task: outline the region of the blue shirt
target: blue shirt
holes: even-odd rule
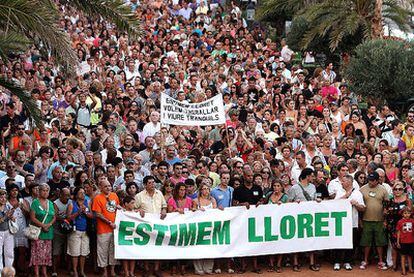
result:
[[[66,166],[62,166],[58,160],[57,162],[53,163],[49,168],[48,172],[47,173],[47,177],[48,179],[52,179],[53,178],[52,173],[55,167],[59,166],[61,167],[63,171],[68,171],[65,169],[69,166],[73,166],[72,167],[76,166],[76,164],[72,162],[68,161]]]
[[[220,186],[215,187],[211,192],[211,196],[216,200],[218,208],[220,206],[222,206],[224,208],[232,206],[231,205],[231,203],[233,199],[233,194],[234,188],[228,186],[226,190],[223,190]]]
[[[86,215],[84,214],[80,214],[82,215],[77,216],[73,221],[75,227],[77,231],[86,231],[87,229],[87,222]],[[73,214],[77,213],[80,207],[79,207],[77,202],[76,201],[72,201],[73,206],[72,213]],[[86,198],[84,201],[84,204],[87,208],[88,206],[88,201]],[[89,211],[88,209],[87,211]]]

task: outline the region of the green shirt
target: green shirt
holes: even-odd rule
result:
[[[36,219],[42,222],[44,218],[46,215],[46,211],[41,205],[39,199],[34,199],[31,205],[31,210],[33,210],[35,214]],[[52,203],[49,199],[48,202],[48,211],[46,220],[42,223],[46,224],[50,223],[53,220],[55,213],[53,202]],[[39,239],[44,240],[52,240],[53,238],[53,225],[49,228],[48,232],[44,232],[43,229],[40,234]]]

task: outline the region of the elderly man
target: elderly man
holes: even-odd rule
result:
[[[155,187],[155,178],[152,176],[147,176],[143,178],[144,188],[146,188],[135,196],[135,208],[138,209],[142,217],[144,217],[145,213],[149,213],[160,214],[160,218],[163,219],[166,217],[166,212],[167,204],[163,195],[161,191],[157,190]],[[154,265],[154,274],[158,277],[162,277],[163,275],[160,269],[160,262],[155,260]],[[149,261],[145,261],[145,266],[143,276],[149,276]]]
[[[116,261],[114,255],[114,238],[113,231],[116,227],[115,222],[116,211],[119,206],[119,200],[117,195],[111,191],[111,185],[108,180],[103,180],[99,183],[100,193],[93,199],[92,209],[97,219],[97,252],[98,266],[104,270],[102,276],[108,277],[107,267],[110,266],[111,276],[115,276],[115,269]]]

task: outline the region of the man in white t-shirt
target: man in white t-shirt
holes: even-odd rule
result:
[[[0,188],[2,189],[6,189],[5,183],[7,179],[12,178],[10,179],[14,179],[14,183],[18,185],[20,190],[24,188],[25,186],[25,180],[23,176],[17,174],[16,170],[16,166],[14,162],[10,160],[6,162],[6,175],[5,175],[1,178],[0,179]]]
[[[335,199],[345,199],[351,202],[352,208],[352,222],[353,236],[355,240],[355,235],[358,229],[358,221],[359,223],[358,213],[364,211],[366,206],[364,202],[362,193],[354,188],[353,185],[354,180],[352,176],[346,173],[341,179],[340,183],[342,189],[335,194]],[[351,264],[353,256],[354,250],[352,249],[339,249],[332,251],[333,255],[334,265],[334,270],[338,271],[341,267],[341,263],[343,263],[343,267],[347,270],[352,270]],[[355,242],[354,240],[354,245],[358,245]]]
[[[336,199],[336,194],[343,194],[344,190],[342,186],[342,183],[344,176],[349,175],[349,168],[347,164],[345,163],[341,163],[337,166],[338,172],[338,177],[330,181],[329,185],[328,186],[329,197],[332,199]],[[359,190],[359,186],[357,182],[353,179],[353,185],[352,185],[355,190]]]

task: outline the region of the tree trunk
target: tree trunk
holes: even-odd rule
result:
[[[375,0],[374,14],[372,20],[371,19],[372,24],[371,29],[371,39],[378,39],[383,37],[382,15],[382,12],[383,0]]]

